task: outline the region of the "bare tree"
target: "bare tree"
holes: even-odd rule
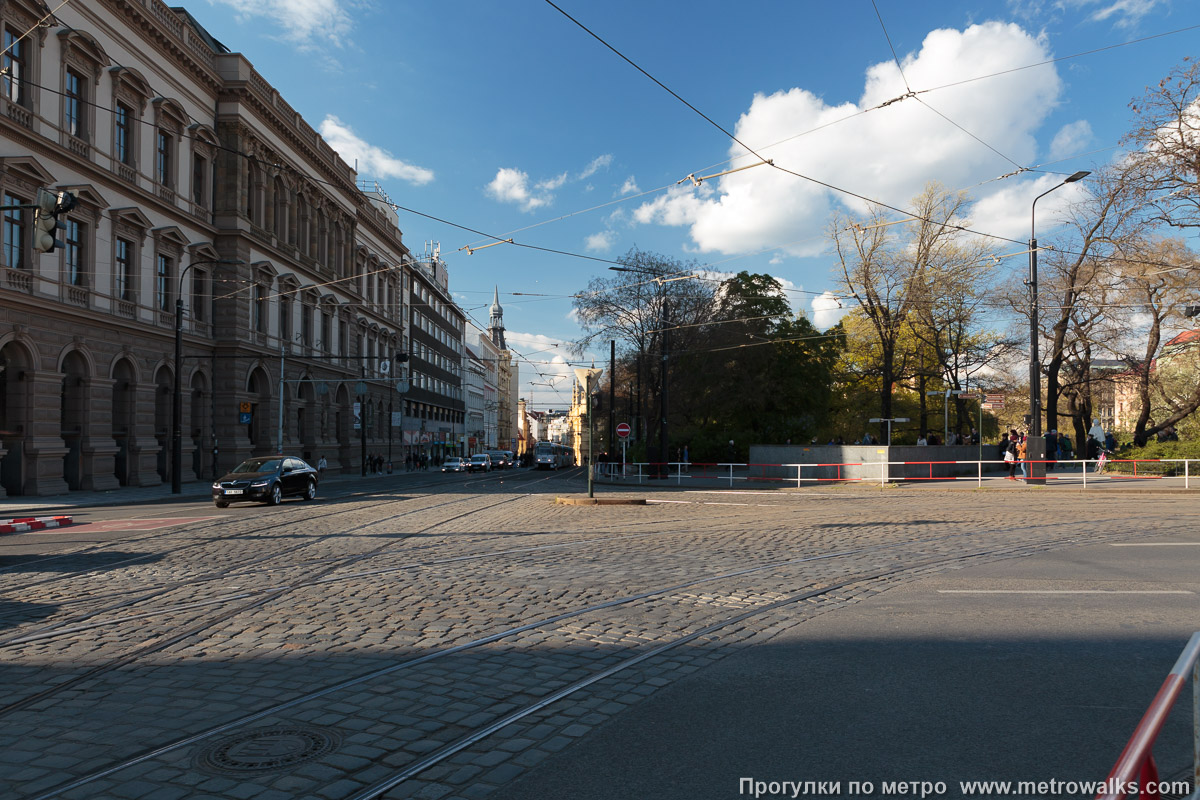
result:
[[[1148,87],[1144,97],[1130,104],[1136,118],[1134,127],[1123,140],[1132,149],[1124,165],[1132,185],[1136,185],[1140,200],[1158,221],[1173,227],[1190,228],[1200,227],[1200,62],[1186,59],[1155,87]]]

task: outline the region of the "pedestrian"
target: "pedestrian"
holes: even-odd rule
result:
[[[1073,446],[1070,438],[1060,433],[1058,437],[1059,454],[1060,460],[1071,461],[1074,455]]]
[[[327,467],[327,460],[323,454],[319,459],[317,467],[318,470],[319,480],[323,480]]]
[[[1026,434],[1021,434],[1019,441],[1016,448],[1016,455],[1020,466],[1021,476],[1022,480],[1028,477],[1027,468],[1028,444]]]
[[[1007,479],[1012,480],[1016,480],[1015,472],[1018,464],[1017,453],[1018,455],[1018,437],[1016,431],[1012,431],[1010,434],[1006,434],[1005,443],[1005,448],[1003,457],[1009,472]]]
[[[1051,429],[1046,437],[1046,450],[1045,459],[1048,471],[1053,469],[1057,459],[1058,449],[1058,435],[1056,429]]]
[[[1106,433],[1104,440],[1104,447],[1111,453],[1115,453],[1117,446],[1115,436],[1112,431]]]

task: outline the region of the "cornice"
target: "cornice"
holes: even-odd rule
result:
[[[153,45],[174,63],[185,68],[211,91],[218,92],[221,87],[221,81],[212,63],[202,63],[187,45],[187,41],[182,41],[171,32],[146,7],[160,0],[98,0],[99,4],[135,23],[130,26],[141,32],[143,38]],[[175,16],[186,38],[188,29],[186,21]],[[199,43],[212,56],[217,55],[204,44]],[[159,3],[166,12],[173,15],[165,4]]]

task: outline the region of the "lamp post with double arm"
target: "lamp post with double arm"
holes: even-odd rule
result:
[[[1026,445],[1028,465],[1026,483],[1045,484],[1045,459],[1046,447],[1041,428],[1039,336],[1039,315],[1036,224],[1036,204],[1038,200],[1067,184],[1076,182],[1089,175],[1090,171],[1081,171],[1074,173],[1055,186],[1034,198],[1031,208],[1031,236],[1029,242],[1029,277],[1026,282],[1030,290],[1030,338],[1029,389],[1030,423]]]
[[[246,262],[239,259],[210,259],[191,262],[179,273],[175,302],[174,378],[172,412],[172,434],[171,493],[176,494],[182,493],[182,458],[181,445],[182,435],[181,431],[182,409],[182,343],[183,295],[184,278],[188,271],[197,266],[217,264],[241,264]]]

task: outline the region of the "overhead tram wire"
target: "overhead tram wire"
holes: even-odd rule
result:
[[[918,95],[992,78],[1057,62],[1070,60],[1190,31],[1200,27],[1196,25],[1056,58],[1007,70],[1003,70],[935,87],[919,90],[913,93],[914,98]],[[863,109],[758,148],[759,151],[765,151],[883,108],[894,103],[893,99],[869,108]],[[668,184],[658,188],[609,202],[509,231],[507,236],[557,221],[633,200],[663,191],[677,184]],[[1072,159],[1061,159],[1057,161],[1035,165],[1027,169],[1021,168],[1018,173],[1011,173],[976,184],[976,186],[1018,174],[1024,171],[1042,171],[1041,168]],[[749,153],[731,157],[693,171],[705,171],[730,164],[739,159],[749,157]],[[1115,148],[1102,148],[1077,155],[1070,158],[1078,158]],[[893,57],[897,56],[893,47]]]
[[[880,13],[876,0],[871,0],[872,5],[886,40],[888,44],[899,73],[905,85],[906,90],[911,94],[912,90],[904,73],[903,68],[897,54],[889,33]]]
[[[56,12],[60,10],[72,0],[63,0],[59,4],[40,19],[30,28],[22,34],[14,39],[12,43],[0,51],[0,56],[7,55],[10,50],[18,43],[26,39],[34,31],[43,26],[52,19],[56,19]]]
[[[756,157],[773,168],[790,175],[873,205],[903,214],[920,218],[911,212],[816,178],[791,170],[763,157],[760,153],[747,145],[738,138],[623,54],[613,46],[562,9],[551,0],[543,0],[548,4],[626,62],[689,108],[726,136]],[[1022,244],[1019,240],[957,226],[946,226],[951,228],[1016,244]]]

